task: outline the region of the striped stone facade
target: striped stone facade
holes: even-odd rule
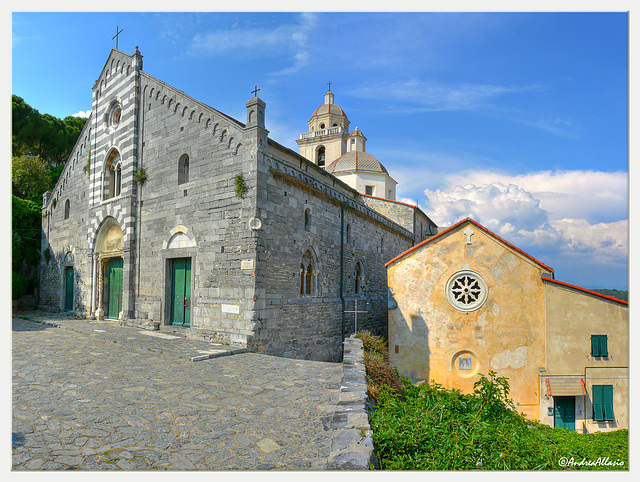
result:
[[[73,268],[73,310],[86,316],[115,317],[107,304],[108,264],[115,257],[122,258],[122,300],[117,317],[126,323],[164,330],[181,331],[188,335],[227,343],[240,343],[256,351],[295,358],[339,361],[343,337],[355,330],[355,305],[358,300],[358,328],[387,333],[387,291],[385,262],[424,239],[411,227],[377,211],[358,192],[296,153],[269,139],[265,121],[266,104],[256,96],[248,101],[246,123],[233,119],[142,71],[142,56],[137,49],[131,56],[114,49],[93,88],[92,113],[53,192],[43,197],[43,233],[41,271],[41,307],[67,310],[65,273]],[[172,265],[181,258],[190,260],[190,294],[184,300],[190,311],[189,327],[172,325]],[[90,172],[84,171],[90,156]],[[138,176],[145,171],[144,183]]]

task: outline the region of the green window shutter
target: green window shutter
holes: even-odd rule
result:
[[[591,357],[595,357],[599,356],[599,349],[600,351],[598,336],[596,335],[591,335]]]
[[[600,421],[604,420],[603,399],[603,386],[599,385],[592,385],[592,394],[593,416],[593,420]]]
[[[606,385],[602,387],[602,391],[604,411],[604,420],[612,421],[614,420],[613,405],[613,385]]]
[[[608,344],[607,335],[602,335],[600,338],[600,356],[604,357],[608,357]]]

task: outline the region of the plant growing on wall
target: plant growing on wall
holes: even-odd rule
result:
[[[235,176],[235,195],[240,198],[244,199],[244,194],[248,191],[248,187],[245,182],[244,180],[243,173],[240,173]]]
[[[90,178],[91,160],[91,149],[89,146],[88,157],[87,162],[83,168],[83,172],[85,172]]]
[[[143,167],[139,167],[133,174],[134,180],[141,185],[145,184],[143,183],[147,180],[147,176],[146,169]]]

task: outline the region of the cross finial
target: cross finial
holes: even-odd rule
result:
[[[328,83],[329,89],[329,93],[331,90],[331,86],[332,82],[330,80]]]
[[[469,226],[463,233],[467,238],[466,244],[471,244],[471,237],[474,233],[472,229]]]
[[[257,85],[256,85],[253,91],[250,92],[254,93],[254,97],[257,97],[257,92],[261,90],[257,88]]]
[[[118,25],[116,28],[116,36],[115,34],[113,38],[112,36],[112,40],[115,39],[116,41],[116,50],[118,50],[118,38],[120,33],[122,33],[123,29],[120,29],[120,31]]]

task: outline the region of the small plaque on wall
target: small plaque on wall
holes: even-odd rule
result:
[[[252,259],[248,260],[242,260],[241,263],[241,269],[244,270],[253,270],[254,268],[254,260]]]
[[[237,305],[221,304],[221,309],[223,313],[229,313],[238,314],[239,312],[239,305]]]

